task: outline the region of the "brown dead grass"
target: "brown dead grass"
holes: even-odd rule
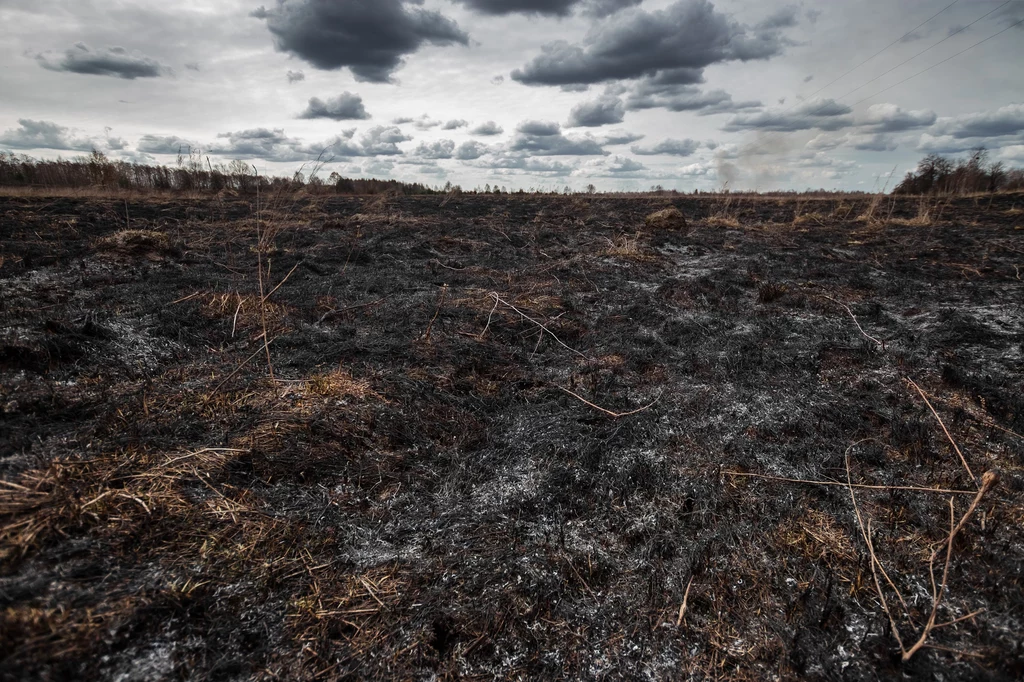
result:
[[[157,260],[171,251],[170,241],[165,234],[151,230],[143,230],[130,229],[120,231],[108,236],[98,239],[95,244],[96,250],[112,255],[146,257]]]
[[[781,543],[798,551],[802,556],[811,561],[825,560],[830,566],[838,562],[853,562],[856,558],[855,546],[848,533],[839,525],[834,517],[824,512],[809,508],[804,516],[792,519],[781,527],[778,534]]]
[[[315,375],[307,380],[306,387],[309,392],[314,395],[327,398],[344,398],[349,397],[361,400],[373,399],[383,400],[382,396],[372,389],[370,380],[353,378],[351,374],[343,369],[335,370]]]
[[[241,294],[236,292],[206,294],[203,298],[201,312],[206,318],[219,320],[226,319],[231,321],[232,335],[249,333],[262,336],[262,322],[261,299],[258,294]],[[283,305],[267,300],[263,305],[266,317],[267,331],[271,336],[275,335],[286,329],[285,321],[289,310]]]
[[[702,221],[702,224],[707,227],[712,227],[736,229],[742,227],[740,222],[735,216],[710,216]]]
[[[632,236],[628,235],[622,235],[614,240],[609,240],[609,246],[600,252],[600,256],[624,259],[639,262],[646,262],[656,260],[656,255],[651,251],[643,247],[640,242],[641,236],[639,232]]]

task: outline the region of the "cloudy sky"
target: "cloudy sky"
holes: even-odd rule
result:
[[[73,156],[96,148],[112,157],[143,162],[173,162],[179,149],[198,149],[215,163],[241,158],[270,173],[291,174],[320,157],[329,160],[324,173],[477,186],[622,189],[673,188],[804,188],[881,189],[880,176],[908,171],[926,153],[958,154],[984,144],[996,160],[1024,166],[1024,0],[807,0],[264,0],[0,0],[0,149],[38,157]]]

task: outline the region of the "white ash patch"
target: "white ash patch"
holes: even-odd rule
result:
[[[137,320],[122,319],[104,321],[103,326],[114,334],[112,345],[122,364],[144,372],[153,371],[163,362],[174,357],[181,349],[179,344],[166,338],[152,336],[144,325],[145,319]]]

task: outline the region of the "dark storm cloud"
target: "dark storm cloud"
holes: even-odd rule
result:
[[[642,148],[638,146],[631,147],[631,151],[635,154],[642,155],[659,155],[663,154],[683,157],[692,156],[701,145],[698,141],[691,139],[678,140],[674,139],[667,139],[650,148]]]
[[[573,155],[607,155],[599,141],[589,136],[566,136],[561,133],[558,123],[538,121],[525,121],[517,127],[517,131],[508,145],[509,151],[527,153],[538,156]]]
[[[540,159],[532,158],[526,154],[519,154],[504,152],[497,152],[479,161],[473,166],[494,169],[520,170],[527,173],[538,174],[566,175],[574,170],[575,166],[564,162],[547,159]]]
[[[525,135],[534,136],[554,136],[559,134],[561,130],[560,126],[557,122],[529,120],[521,122],[516,128],[516,131]]]
[[[629,144],[644,139],[645,135],[632,133],[620,130],[611,132],[600,138],[601,144],[611,146]]]
[[[282,129],[259,128],[219,134],[216,142],[209,146],[208,153],[232,158],[259,159],[278,162],[293,162],[332,157],[336,158],[359,157],[398,156],[404,154],[397,144],[413,139],[394,126],[377,126],[364,132],[358,139],[354,140],[355,130],[349,130],[329,140],[311,143],[286,135]]]
[[[486,154],[488,150],[487,146],[475,141],[466,141],[455,150],[454,157],[461,160],[472,160],[477,159]]]
[[[791,110],[780,112],[767,111],[757,114],[735,116],[722,128],[726,131],[761,130],[787,132],[815,129],[834,131],[853,125],[852,108],[831,99],[814,99],[806,102]]]
[[[423,131],[430,130],[442,125],[441,121],[433,119],[428,114],[423,114],[417,117],[400,117],[392,120],[392,124],[399,125],[411,124],[417,129]]]
[[[371,118],[364,105],[362,98],[358,95],[346,91],[335,97],[331,97],[324,101],[317,97],[310,97],[306,110],[300,114],[298,118],[307,119],[325,118],[338,121],[343,120],[363,120]]]
[[[453,0],[480,13],[492,15],[505,15],[515,13],[561,16],[567,16],[581,0]]]
[[[639,172],[648,170],[645,165],[631,158],[617,155],[611,157],[591,160],[582,165],[573,175],[583,177],[630,177]]]
[[[623,122],[625,112],[625,105],[622,99],[618,97],[604,96],[595,100],[583,102],[572,108],[567,125],[569,127],[596,127]]]
[[[483,14],[494,15],[506,15],[515,13],[566,17],[577,8],[589,16],[604,17],[626,8],[639,5],[643,0],[452,0]]]
[[[861,151],[888,152],[898,149],[899,143],[893,136],[882,133],[870,134],[851,135],[848,139],[848,145],[854,149]]]
[[[478,125],[471,129],[470,133],[475,135],[490,136],[500,135],[504,133],[504,129],[493,121],[488,121]]]
[[[1024,31],[1024,7],[1018,2],[1009,4],[1001,9],[997,14],[1000,25],[1008,26],[1012,26],[1018,30]]]
[[[200,148],[200,145],[192,141],[175,136],[163,136],[148,134],[141,137],[136,145],[136,151],[149,154],[188,154],[191,150]]]
[[[218,134],[217,139],[205,152],[234,158],[255,159],[284,162],[298,161],[317,156],[320,151],[315,152],[299,139],[288,137],[282,129],[259,128]]]
[[[138,78],[158,77],[170,73],[169,69],[150,57],[137,53],[130,53],[122,47],[113,46],[94,50],[84,43],[78,43],[58,57],[51,54],[43,53],[36,55],[37,62],[48,70],[81,74],[109,76],[132,80]]]
[[[251,16],[265,20],[279,50],[299,57],[318,69],[333,70],[348,67],[358,81],[390,82],[393,74],[402,64],[405,56],[416,52],[425,43],[437,45],[468,44],[468,35],[453,21],[438,12],[410,6],[402,0],[279,0],[273,9],[259,8]],[[411,5],[421,3],[411,0]]]
[[[735,102],[730,94],[722,90],[704,91],[696,87],[687,85],[661,85],[646,81],[642,81],[631,91],[626,99],[625,103],[627,110],[638,110],[656,108],[664,108],[674,112],[694,111],[701,115],[709,115],[723,113],[733,113],[757,109],[762,106],[761,102],[752,100]]]
[[[586,15],[600,18],[608,16],[627,8],[639,6],[643,0],[589,0],[583,4],[582,13]]]
[[[47,149],[77,151],[90,151],[101,146],[96,141],[86,138],[75,137],[70,129],[52,122],[27,119],[18,119],[19,128],[6,130],[0,137],[0,147],[5,147],[9,149]]]
[[[400,155],[404,153],[397,147],[398,143],[413,140],[410,136],[405,135],[397,126],[377,126],[365,132],[360,138],[360,142],[363,156],[381,156]]]
[[[419,158],[435,160],[440,159],[451,159],[455,150],[455,145],[454,141],[445,139],[437,141],[431,143],[423,142],[414,150],[413,155]]]
[[[1012,104],[990,111],[973,113],[947,118],[940,119],[935,127],[935,134],[940,135],[946,135],[957,139],[1011,136],[1024,133],[1024,104]]]
[[[878,133],[899,132],[921,128],[925,128],[935,123],[937,119],[935,112],[928,110],[907,111],[894,104],[878,104],[870,106],[864,116],[858,119],[857,123]]]
[[[699,70],[719,62],[766,59],[780,54],[787,42],[776,30],[750,30],[727,15],[716,11],[709,0],[681,0],[664,10],[632,12],[615,21],[604,22],[593,28],[580,45],[559,41],[543,45],[541,53],[525,66],[512,72],[513,79],[528,85],[590,84],[655,75],[660,71],[672,69]]]
[[[778,29],[795,27],[798,23],[799,7],[790,5],[779,9],[757,24],[754,28],[761,31],[769,31]]]

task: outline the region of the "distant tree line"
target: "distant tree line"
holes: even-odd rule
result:
[[[894,190],[895,194],[928,195],[955,195],[1024,190],[1024,169],[1008,168],[1001,162],[990,163],[987,150],[980,147],[971,151],[966,158],[952,159],[936,154],[929,155],[922,160],[915,171],[908,172],[903,180]]]
[[[391,180],[345,178],[334,172],[325,181],[313,167],[307,175],[300,171],[289,177],[258,175],[253,167],[245,162],[236,160],[225,164],[214,164],[208,159],[194,154],[179,156],[176,166],[150,165],[112,160],[95,150],[91,155],[71,159],[41,160],[0,151],[0,187],[24,187],[54,189],[77,189],[94,188],[116,190],[156,191],[253,194],[258,186],[262,191],[277,192],[300,191],[317,194],[344,194],[363,195],[387,193],[401,195],[437,194],[444,191],[417,183],[407,183]]]

